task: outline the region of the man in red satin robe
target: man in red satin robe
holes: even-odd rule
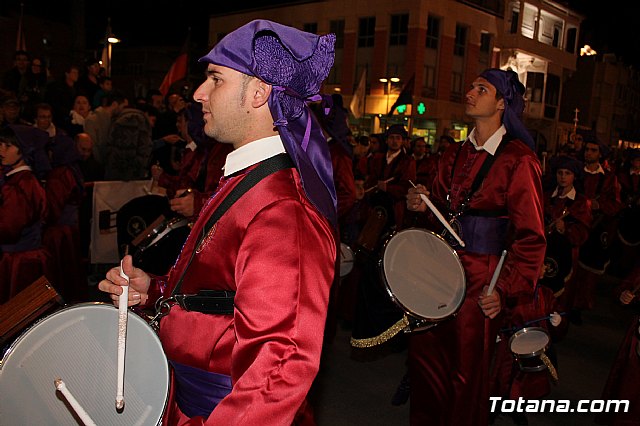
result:
[[[200,61],[208,63],[207,80],[195,91],[194,98],[203,105],[206,134],[220,142],[233,145],[234,151],[227,156],[223,177],[217,191],[203,208],[177,262],[166,277],[152,277],[132,266],[129,256],[124,258],[124,270],[130,278],[129,304],[153,305],[158,297],[169,297],[181,282],[180,294],[202,294],[201,290],[236,292],[230,315],[205,313],[174,305],[160,323],[160,337],[175,374],[166,424],[245,425],[287,425],[312,420],[305,397],[318,371],[330,288],[334,276],[336,205],[329,150],[324,137],[306,102],[316,96],[333,63],[335,35],[318,36],[268,21],[258,20],[244,25],[224,38]],[[238,199],[207,232],[205,224],[233,188],[243,183],[250,173],[279,159],[292,161],[293,165],[277,168]],[[126,280],[119,278],[119,268],[113,268],[98,286],[116,301]],[[226,306],[230,298],[221,296]]]
[[[541,267],[545,251],[540,164],[533,150],[535,144],[520,119],[524,106],[524,88],[514,72],[490,69],[483,72],[473,83],[465,98],[465,111],[474,121],[475,127],[465,142],[451,146],[444,154],[440,162],[438,175],[431,192],[433,202],[445,208],[445,213],[456,217],[466,247],[457,249],[466,277],[466,297],[455,318],[444,321],[429,331],[411,334],[409,352],[411,419],[412,425],[487,425],[489,410],[489,367],[503,306],[523,299],[530,299]],[[428,211],[419,195],[428,193],[423,186],[410,190],[407,196],[407,207],[414,211]],[[504,249],[508,252],[498,278],[495,290],[489,296],[486,291]]]

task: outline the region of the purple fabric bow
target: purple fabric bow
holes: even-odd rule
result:
[[[498,92],[502,95],[505,102],[505,109],[503,114],[502,121],[508,133],[523,142],[535,152],[535,143],[531,135],[522,122],[522,114],[524,111],[524,98],[525,88],[519,80],[517,74],[511,70],[504,71],[496,68],[483,71],[479,76],[484,78],[495,87]]]
[[[320,211],[333,225],[337,223],[336,205],[337,201],[333,179],[333,172],[328,146],[319,125],[307,105],[308,101],[318,100],[318,94],[322,83],[328,75],[334,60],[335,34],[320,36],[266,20],[255,20],[228,34],[200,61],[221,65],[258,78],[273,86],[269,106],[275,125],[278,129],[286,150],[294,162],[301,176],[303,186],[308,197]]]

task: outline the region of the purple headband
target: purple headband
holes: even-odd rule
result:
[[[495,87],[497,91],[501,94],[505,102],[505,109],[503,114],[502,121],[506,129],[509,134],[525,143],[530,148],[535,152],[535,143],[531,135],[522,122],[522,114],[524,110],[524,98],[525,88],[519,80],[517,75],[514,71],[510,70],[505,71],[493,68],[483,71],[479,76],[484,78]]]
[[[306,102],[320,100],[319,91],[333,64],[335,35],[331,34],[320,36],[266,20],[255,20],[228,34],[200,61],[227,67],[248,75],[254,76],[273,86],[268,105],[286,150],[294,162],[300,174],[305,191],[312,202],[333,224],[337,223],[336,204],[337,200],[333,180],[333,173],[328,145],[319,125]]]

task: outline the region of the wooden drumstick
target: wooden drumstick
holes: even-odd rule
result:
[[[429,199],[424,193],[419,193],[421,198],[433,213],[439,220],[444,226],[447,230],[458,242],[460,246],[465,247],[465,243],[464,242],[455,231],[448,222],[438,210],[436,207]],[[409,181],[414,188],[417,188],[415,184],[410,180]]]
[[[122,287],[122,293],[119,297],[118,322],[118,342],[117,365],[117,392],[115,402],[116,409],[119,411],[124,408],[124,375],[125,361],[126,339],[128,312],[129,277],[123,272],[123,262],[121,259],[120,266],[120,276],[127,280],[127,285]]]
[[[497,282],[498,278],[504,262],[507,252],[506,250],[503,250],[498,264],[491,279],[489,287],[487,291],[487,296],[491,295]]]
[[[364,192],[367,193],[375,189],[377,189],[377,185],[366,189],[365,190]],[[382,181],[380,182],[388,183],[394,180],[395,178],[396,177],[392,177],[390,178]]]
[[[83,424],[87,426],[96,426],[95,422],[91,418],[88,414],[78,402],[68,389],[65,384],[60,377],[54,380],[54,384],[56,388],[65,398]]]

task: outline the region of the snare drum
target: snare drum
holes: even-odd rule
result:
[[[186,217],[179,216],[169,219],[165,219],[146,233],[133,255],[134,266],[156,275],[165,275],[175,262],[190,232],[189,221]]]
[[[546,330],[540,327],[525,327],[515,333],[509,340],[509,347],[521,371],[526,372],[539,372],[548,369],[552,377],[556,382],[558,378],[557,371],[545,353],[548,348],[550,341],[550,337]]]
[[[24,333],[11,346],[0,363],[0,412],[2,416],[1,424],[58,425],[79,425],[65,399],[56,392],[54,380],[61,377],[69,391],[97,425],[159,425],[168,400],[169,378],[168,364],[159,339],[150,326],[140,317],[130,311],[128,317],[124,391],[125,407],[121,413],[116,412],[118,309],[111,305],[86,303],[62,309],[38,322]]]
[[[355,258],[353,250],[345,243],[340,243],[340,277],[344,277],[350,273],[353,268],[354,262],[354,258]]]
[[[466,284],[464,270],[457,254],[441,236],[424,229],[410,228],[395,233],[384,245],[383,257],[380,263],[383,281],[392,300],[409,316],[416,320],[412,326],[412,330],[420,329],[423,325],[436,323],[454,315],[461,306],[465,296]]]

